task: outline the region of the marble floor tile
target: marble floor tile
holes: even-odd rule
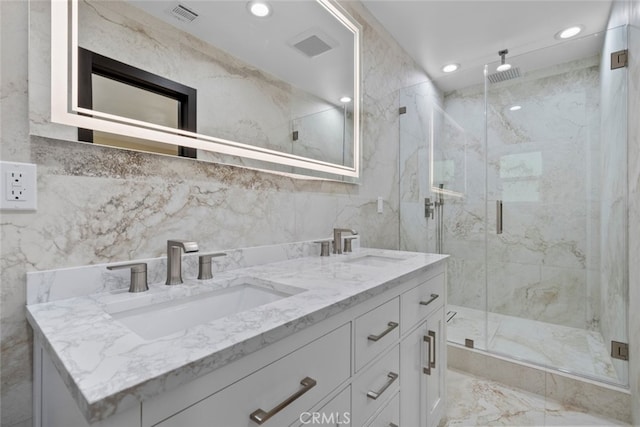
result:
[[[488,332],[488,350],[521,360],[593,378],[615,383],[619,382],[618,377],[601,334],[598,332],[547,323],[533,320],[493,313],[489,313],[487,318]],[[447,323],[447,333],[449,341],[464,344],[464,338],[479,339],[480,344],[484,342],[485,317],[483,311],[470,309],[464,307],[449,305],[448,310],[458,313]],[[485,348],[477,345],[476,348]]]
[[[463,426],[600,426],[628,425],[615,420],[601,417],[591,414],[578,411],[570,407],[566,407],[558,402],[547,400],[543,396],[506,386],[497,382],[483,379],[454,370],[449,369],[447,373],[447,417],[445,422],[440,424],[446,427]]]

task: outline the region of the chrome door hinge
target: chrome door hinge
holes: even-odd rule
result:
[[[628,343],[624,343],[615,341],[611,341],[611,357],[617,359],[628,360],[629,354]]]
[[[626,67],[628,64],[628,50],[625,49],[611,53],[611,70]]]

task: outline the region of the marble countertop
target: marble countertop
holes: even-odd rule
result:
[[[448,256],[442,255],[372,249],[361,249],[352,254],[306,257],[217,273],[212,280],[185,279],[184,285],[166,286],[162,283],[151,284],[149,293],[132,294],[122,290],[77,297],[27,306],[27,317],[85,416],[91,423],[129,408],[144,400],[217,369],[231,362],[394,287],[408,278],[444,260]],[[134,303],[141,295],[156,302],[208,292],[236,284],[244,278],[253,278],[270,282],[286,291],[288,287],[302,288],[302,292],[271,303],[179,331],[159,338],[145,340],[109,314],[111,304]],[[366,265],[347,262],[367,255],[397,258],[397,262],[376,263],[374,258]]]

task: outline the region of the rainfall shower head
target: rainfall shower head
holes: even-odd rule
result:
[[[497,73],[489,74],[487,77],[490,83],[497,83],[513,79],[521,77],[520,76],[519,68],[513,67],[508,70],[496,72]]]
[[[489,82],[494,83],[502,82],[520,77],[519,69],[506,62],[506,56],[509,52],[508,49],[504,49],[497,52],[501,59],[500,64],[497,68],[496,72],[487,76]]]

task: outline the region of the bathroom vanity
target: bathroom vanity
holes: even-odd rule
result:
[[[357,249],[352,253],[320,258],[318,245],[304,243],[230,251],[220,260],[212,279],[196,280],[193,275],[195,256],[184,256],[185,284],[166,286],[159,278],[164,259],[148,260],[151,283],[147,292],[129,293],[126,272],[109,271],[103,266],[90,266],[75,274],[69,270],[33,273],[28,277],[28,318],[34,330],[34,392],[35,426],[212,426],[216,427],[329,425],[336,426],[437,426],[444,413],[446,361],[445,312],[445,256],[374,249]],[[102,280],[102,285],[68,285],[81,290],[86,294],[56,300],[52,295],[69,296],[61,289],[71,280]]]

